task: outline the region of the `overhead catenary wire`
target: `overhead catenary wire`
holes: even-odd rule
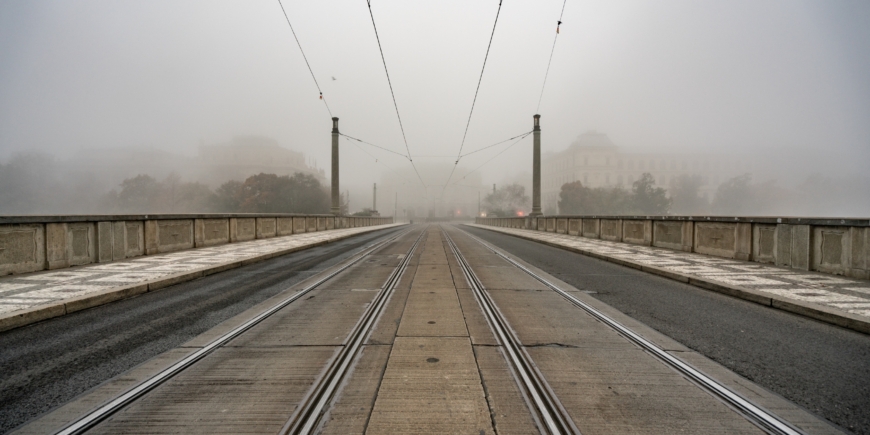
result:
[[[544,92],[545,87],[554,52],[557,40],[560,33],[559,29],[562,23],[562,19],[564,12],[565,7],[567,0],[563,0],[563,4],[559,18],[557,21],[556,35],[555,35],[550,54],[546,70],[538,103],[535,113],[539,113],[540,106]]]
[[[371,143],[339,132],[339,135],[343,136],[349,140],[357,141],[358,142],[375,147],[388,152],[404,157],[410,161],[410,157],[406,155],[384,147],[377,145]]]
[[[376,163],[379,163],[394,173],[400,178],[404,178],[398,172],[375,156],[367,151],[365,149],[353,142],[349,136],[341,135],[349,142],[368,155],[374,159]]]
[[[532,133],[532,131],[529,131],[498,142],[488,146],[483,147],[474,151],[462,155],[459,157],[465,157],[472,154],[485,150],[510,141],[518,138],[525,135]]]
[[[469,175],[477,171],[487,164],[489,163],[500,155],[507,151],[515,145],[520,142],[527,137],[533,133],[531,131],[520,136],[518,139],[503,150],[498,153],[473,170],[467,173],[461,178],[457,182],[453,183],[455,185],[466,178]]]
[[[496,29],[502,3],[502,1],[500,0],[489,41],[485,55],[481,71],[469,114],[466,126],[455,163],[442,190],[442,197],[454,173],[459,161],[462,156],[462,152],[469,128],[474,109],[485,69],[494,35]]]
[[[290,28],[296,42],[300,50],[314,82],[317,89],[319,93],[319,98],[324,104],[331,118],[333,117],[332,113],[325,98],[317,80],[309,63],[299,40],[293,28],[288,15],[281,1],[282,0],[277,0],[285,17],[287,23]]]
[[[403,139],[406,149],[408,158],[418,177],[425,190],[427,187],[418,170],[413,162],[407,140],[406,136],[393,89],[386,62],[376,25],[371,6],[371,0],[367,0],[367,4],[376,38],[386,75],[393,102]]]

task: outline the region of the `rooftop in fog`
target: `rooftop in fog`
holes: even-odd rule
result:
[[[595,130],[590,130],[578,136],[576,140],[571,144],[571,148],[579,147],[588,148],[598,148],[607,149],[610,151],[616,151],[617,147],[609,138],[606,133],[601,133]]]

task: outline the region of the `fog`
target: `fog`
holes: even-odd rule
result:
[[[832,216],[870,215],[870,4],[865,1],[567,1],[542,97],[541,91],[563,1],[503,2],[464,145],[463,139],[499,2],[374,0],[372,9],[415,171],[409,159],[366,144],[341,139],[341,190],[350,195],[350,212],[371,206],[372,183],[380,185],[378,207],[384,213],[477,213],[476,198],[496,186],[519,182],[531,194],[531,136],[463,157],[450,176],[458,156],[531,130],[533,114],[541,113],[543,154],[556,157],[589,130],[606,134],[621,156],[700,156],[713,162],[735,159],[750,165],[709,185],[708,207],[697,212]],[[0,172],[0,213],[106,213],[105,195],[138,174],[202,184],[213,190],[230,179],[245,180],[244,171],[216,178],[220,164],[202,165],[214,148],[251,136],[301,154],[307,171],[328,184],[331,120],[277,2],[180,1],[124,2],[5,1],[0,7]],[[340,117],[340,132],[407,155],[366,1],[308,2],[285,0],[284,6],[333,116]],[[772,193],[748,207],[713,207],[716,186],[747,171],[753,185]],[[251,163],[251,171],[291,175],[288,168]]]

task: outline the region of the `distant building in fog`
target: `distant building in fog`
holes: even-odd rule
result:
[[[563,184],[579,180],[585,187],[622,187],[630,189],[633,182],[639,179],[646,171],[654,176],[657,186],[669,189],[681,175],[699,175],[703,181],[699,192],[711,199],[719,184],[733,177],[753,172],[752,162],[744,157],[707,154],[673,153],[624,153],[603,133],[591,131],[579,136],[566,150],[544,154],[542,158],[542,201],[544,208],[556,208],[559,200],[559,194]]]
[[[183,180],[201,182],[215,188],[230,180],[243,181],[249,177],[261,173],[272,173],[281,176],[299,172],[314,175],[324,187],[328,186],[323,170],[307,165],[303,153],[284,148],[273,139],[255,136],[239,136],[226,143],[199,146],[197,156],[184,155],[145,146],[94,150],[84,150],[70,158],[69,166],[112,188],[117,189],[122,180],[145,174],[160,180],[173,173],[179,175]]]
[[[254,136],[239,136],[226,143],[200,146],[198,156],[195,160],[200,172],[199,180],[210,185],[218,185],[230,180],[238,180],[243,181],[248,177],[261,173],[272,173],[280,176],[298,173],[303,173],[312,175],[320,181],[324,186],[328,186],[323,169],[318,169],[306,164],[305,157],[303,153],[281,147],[276,140],[264,137]]]

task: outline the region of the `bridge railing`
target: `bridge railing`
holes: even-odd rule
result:
[[[764,263],[804,270],[809,270],[870,280],[870,219],[842,218],[749,217],[648,216],[548,216],[544,217],[489,218],[476,218],[477,224],[560,233],[589,238],[674,249],[719,257]]]
[[[0,275],[62,268],[93,263],[100,263],[153,254],[302,233],[335,229],[361,227],[393,223],[393,217],[362,217],[323,215],[280,214],[167,214],[161,215],[29,216],[0,216]]]

